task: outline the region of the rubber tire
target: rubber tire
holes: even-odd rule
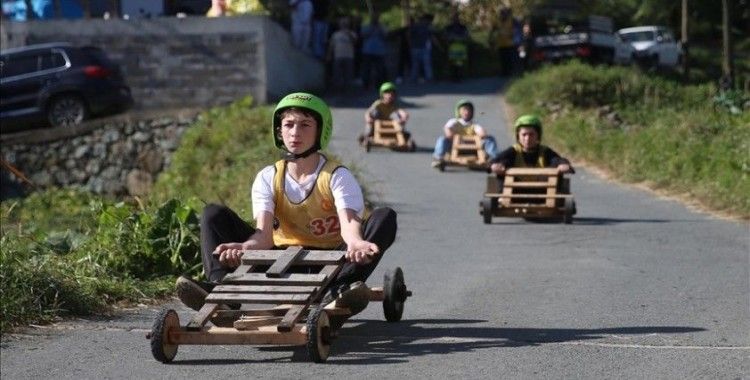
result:
[[[307,332],[307,342],[306,347],[310,360],[316,363],[324,363],[327,359],[330,353],[331,329],[330,320],[322,305],[309,313],[306,324]]]
[[[150,338],[151,351],[154,358],[163,363],[168,363],[172,361],[176,355],[178,349],[178,345],[168,343],[168,335],[169,331],[175,328],[180,329],[179,317],[173,309],[167,309],[161,311],[154,322],[151,333]]]
[[[571,224],[573,220],[574,210],[575,210],[574,201],[572,198],[565,198],[564,202],[563,209],[564,214],[563,215],[562,220],[564,224]]]
[[[483,220],[484,224],[491,224],[493,215],[495,211],[495,205],[494,198],[488,197],[484,197],[481,202],[482,208],[482,212]]]
[[[371,151],[371,143],[369,139],[370,138],[366,139],[364,144],[365,152],[368,153]]]
[[[69,94],[67,95],[61,95],[53,98],[46,107],[46,117],[49,124],[54,128],[63,127],[68,127],[80,124],[82,122],[87,119],[88,114],[86,105],[82,98],[76,95]],[[63,120],[61,121],[53,114],[59,112],[64,112],[69,117],[74,114],[74,120]]]
[[[386,321],[391,322],[397,322],[401,320],[404,309],[404,303],[407,297],[406,294],[406,286],[404,282],[403,270],[399,267],[397,267],[391,271],[384,274],[384,281],[383,292],[384,296],[383,303],[383,310]]]
[[[409,139],[408,146],[408,151],[411,152],[416,152],[417,148],[416,142],[412,139]]]

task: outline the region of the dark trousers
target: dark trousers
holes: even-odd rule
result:
[[[200,232],[202,259],[205,273],[209,281],[213,283],[220,283],[224,276],[233,269],[221,266],[218,260],[218,256],[213,254],[216,247],[223,243],[246,241],[255,231],[250,225],[239,217],[234,211],[227,207],[209,203],[204,209],[200,221]],[[361,265],[349,262],[345,263],[341,271],[330,286],[337,286],[344,284],[350,284],[357,281],[365,281],[376,267],[385,252],[391,245],[395,239],[397,228],[397,214],[391,208],[376,208],[362,225],[362,233],[364,240],[374,243],[380,248],[380,252],[369,264]],[[345,244],[338,248],[345,251]]]
[[[513,74],[515,63],[515,59],[517,52],[515,48],[512,45],[511,47],[499,48],[499,56],[501,64],[501,76],[509,76]]]
[[[362,61],[361,74],[364,88],[367,88],[374,82],[376,88],[386,80],[386,72],[384,56],[380,55],[366,54],[362,54]]]

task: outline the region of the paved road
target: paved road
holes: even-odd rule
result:
[[[471,97],[480,113],[477,117],[503,145],[510,144],[499,96],[500,81],[482,80],[453,85],[441,84],[405,87],[402,92],[412,116],[410,127],[421,149],[416,153],[372,152],[366,155],[353,144],[362,126],[362,112],[372,98],[340,97],[331,101],[336,105],[333,150],[360,170],[375,202],[393,207],[399,214],[399,236],[369,283],[377,286],[385,270],[400,265],[415,296],[408,301],[402,323],[385,324],[379,305],[372,305],[343,328],[326,365],[306,363],[304,351],[237,346],[181,346],[172,366],[153,361],[145,337],[157,310],[145,307],[112,320],[70,321],[54,328],[32,329],[24,336],[7,339],[2,345],[0,364],[3,378],[228,378],[234,376],[261,378],[579,378],[750,378],[750,246],[748,226],[690,211],[680,204],[637,189],[612,183],[582,169],[573,177],[572,185],[579,213],[573,225],[531,223],[512,219],[496,219],[493,225],[484,225],[477,211],[485,174],[458,170],[440,173],[429,168],[431,146],[457,98]],[[183,323],[190,312],[174,304],[178,309]]]

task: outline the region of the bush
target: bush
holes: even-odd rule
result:
[[[10,327],[25,323],[46,322],[65,315],[82,315],[105,312],[110,305],[119,302],[138,302],[168,294],[174,275],[189,270],[196,273],[200,265],[197,219],[193,210],[173,199],[158,207],[140,208],[136,205],[102,199],[82,191],[63,189],[35,193],[26,199],[0,203],[2,227],[0,231],[0,309],[2,313],[0,331],[5,332]]]

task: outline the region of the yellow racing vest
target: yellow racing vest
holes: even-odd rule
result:
[[[274,214],[279,222],[278,228],[274,229],[273,238],[274,246],[283,247],[294,245],[324,249],[333,249],[343,244],[340,224],[330,184],[333,172],[342,165],[326,158],[326,162],[319,173],[314,186],[304,200],[297,204],[291,202],[285,194],[284,185],[286,165],[286,161],[282,160],[275,163],[275,172],[273,181],[275,210]]]
[[[476,134],[474,128],[474,124],[470,124],[464,125],[459,122],[460,121],[456,121],[450,128],[450,129],[454,134],[462,136],[472,136]]]
[[[536,166],[531,166],[526,163],[523,157],[523,149],[521,145],[516,143],[513,147],[516,153],[515,158],[514,167],[524,168],[525,167],[537,167],[542,168],[546,167],[546,163],[544,159],[544,153],[547,148],[543,145],[539,145],[538,150],[539,150],[539,154]]]

